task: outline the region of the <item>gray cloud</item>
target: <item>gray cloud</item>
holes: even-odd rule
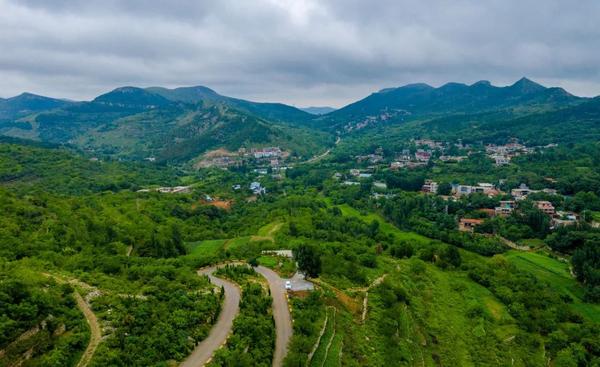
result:
[[[207,85],[224,94],[256,100],[280,101],[298,105],[343,105],[381,88],[417,82],[439,85],[449,81],[472,82],[485,78],[499,85],[511,83],[524,75],[546,84],[562,86],[578,95],[600,95],[600,26],[600,2],[592,0],[572,2],[559,1],[505,0],[406,1],[390,0],[298,0],[142,1],[92,0],[86,1],[0,0],[0,96],[6,97],[25,91],[75,99],[88,99],[117,86],[128,85],[151,86]]]

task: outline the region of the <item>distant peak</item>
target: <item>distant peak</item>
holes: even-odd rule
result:
[[[124,87],[119,87],[113,90],[112,92],[123,93],[130,93],[139,91],[143,90],[141,88],[130,86],[122,86]]]
[[[476,82],[471,85],[472,87],[481,86],[491,86],[491,82],[487,80],[481,80]]]
[[[200,85],[196,85],[198,86],[182,87],[176,89],[185,89],[200,90],[209,92],[216,93],[214,90],[208,87]]]
[[[9,98],[9,100],[39,100],[52,99],[52,98],[39,95],[27,92],[24,92],[14,97]]]
[[[400,87],[392,88],[388,88],[382,89],[377,93],[386,93],[398,90],[404,89],[421,90],[433,89],[435,88],[425,83],[412,83]]]
[[[27,92],[24,92],[15,97],[16,98],[37,98],[42,97],[42,96]]]
[[[415,89],[433,89],[435,88],[430,85],[425,83],[415,83],[411,84],[408,84],[400,88]]]
[[[546,89],[545,87],[525,77],[524,77],[515,82],[512,86],[511,84],[510,88],[519,90],[526,93],[539,91],[542,90]]]

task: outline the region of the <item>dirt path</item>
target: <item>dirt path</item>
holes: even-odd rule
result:
[[[206,275],[210,278],[211,283],[218,287],[223,287],[225,293],[223,305],[217,321],[211,330],[207,338],[198,344],[190,355],[180,366],[185,367],[195,367],[204,366],[212,357],[214,352],[220,348],[226,341],[232,328],[234,319],[239,312],[239,306],[241,295],[239,287],[233,283],[223,279],[213,276],[213,272],[225,264],[202,269],[198,270],[198,275]]]
[[[101,330],[98,322],[96,316],[82,297],[76,290],[74,294],[76,299],[77,305],[84,315],[90,327],[90,340],[87,347],[82,356],[76,367],[85,367],[89,364],[101,340]]]
[[[84,367],[88,365],[91,360],[96,349],[101,341],[101,330],[96,316],[91,309],[89,305],[76,289],[74,292],[74,296],[76,300],[77,306],[83,314],[90,328],[90,339],[87,347],[79,361],[76,367]],[[59,275],[47,273],[40,273],[44,276],[53,278],[59,283],[63,284],[66,283],[73,285],[78,286],[91,292],[97,292],[96,288],[88,284],[77,279],[64,277]]]
[[[527,246],[521,246],[503,237],[499,236],[497,237],[505,244],[509,247],[516,250],[523,251],[531,251],[531,248]]]
[[[331,153],[332,148],[329,148],[323,153],[319,155],[313,157],[304,162],[305,163],[313,163],[325,157]],[[337,137],[335,144],[336,145],[338,145],[341,140],[340,137]]]
[[[260,235],[255,235],[251,236],[250,241],[260,241],[264,240],[268,241],[275,242],[274,236],[277,231],[283,226],[283,223],[276,223],[266,234],[262,236]]]
[[[275,321],[276,331],[276,337],[275,350],[273,362],[274,367],[282,366],[283,360],[287,354],[289,341],[293,333],[293,329],[284,281],[279,275],[272,270],[262,266],[259,266],[254,269],[268,281],[273,301],[273,316]]]

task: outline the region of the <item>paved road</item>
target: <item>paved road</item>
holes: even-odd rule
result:
[[[225,295],[223,305],[216,324],[213,326],[207,338],[197,345],[190,355],[180,366],[185,367],[197,367],[204,366],[211,358],[213,354],[226,340],[233,325],[233,321],[239,312],[239,305],[241,296],[239,288],[233,283],[216,277],[212,275],[217,268],[225,265],[221,265],[202,269],[198,271],[198,275],[208,275],[211,282],[216,286],[225,288]]]
[[[276,273],[272,270],[262,266],[254,268],[258,273],[265,277],[268,282],[273,300],[273,313],[276,329],[276,337],[275,350],[273,362],[274,367],[282,366],[283,360],[287,354],[288,344],[293,332],[292,322],[287,300],[287,294],[285,288],[285,281]]]

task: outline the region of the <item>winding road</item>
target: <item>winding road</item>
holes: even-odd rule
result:
[[[274,356],[273,361],[273,366],[276,367],[282,366],[283,360],[287,353],[289,341],[293,333],[293,329],[290,311],[288,306],[287,295],[285,288],[285,280],[272,270],[263,266],[259,266],[254,269],[268,281],[271,294],[273,301],[273,316],[275,321],[276,331],[276,339]]]
[[[239,287],[231,282],[214,276],[213,272],[224,265],[219,265],[206,268],[200,269],[197,275],[207,275],[212,283],[216,286],[224,288],[224,300],[222,308],[217,321],[211,330],[207,338],[200,342],[187,359],[179,365],[183,367],[195,367],[204,366],[212,357],[213,353],[225,343],[233,325],[233,321],[239,312],[239,306],[241,295]]]
[[[208,276],[212,284],[219,287],[223,287],[225,291],[223,306],[216,323],[211,330],[207,338],[197,345],[194,350],[180,366],[185,367],[197,367],[204,366],[212,357],[214,352],[220,348],[226,341],[233,326],[233,321],[239,312],[239,306],[241,295],[239,287],[232,282],[213,276],[214,271],[228,264],[222,264],[198,270],[198,274]],[[276,329],[276,339],[273,366],[280,367],[287,353],[288,344],[293,332],[291,317],[288,305],[285,287],[285,280],[272,270],[262,266],[253,268],[267,280],[273,300],[273,313]],[[241,265],[241,262],[228,265]]]

